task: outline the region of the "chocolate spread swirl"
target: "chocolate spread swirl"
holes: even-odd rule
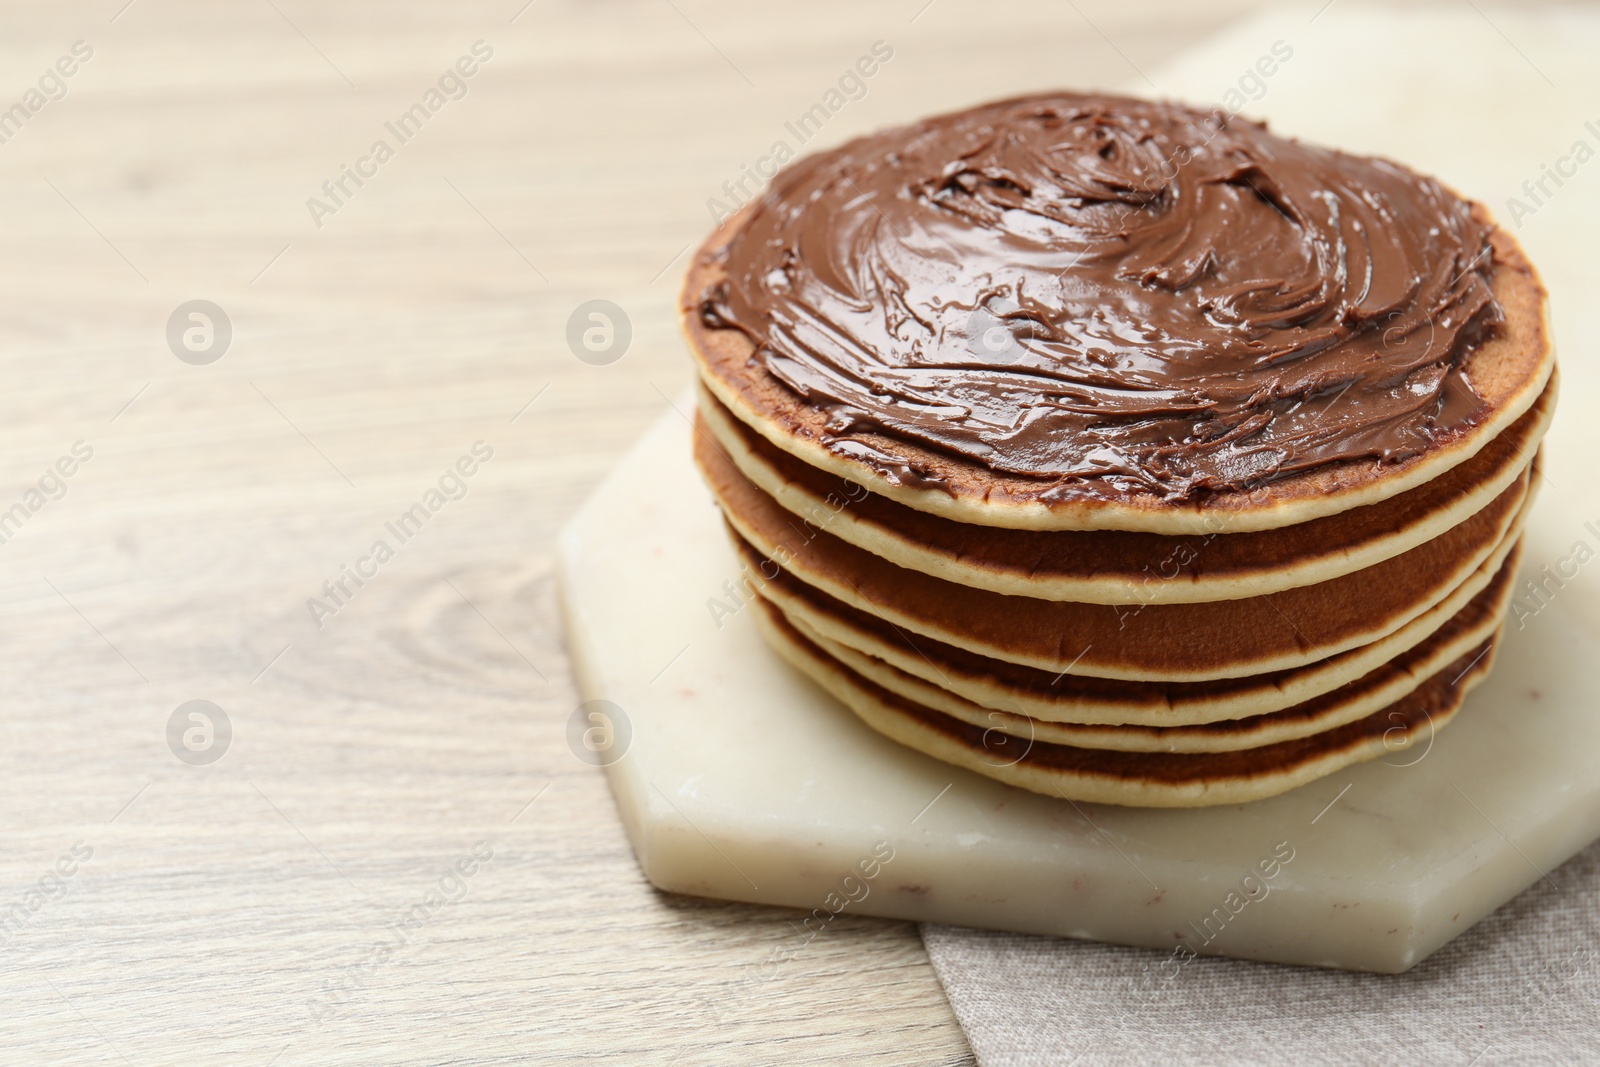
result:
[[[916,469],[882,443],[899,440],[1053,486],[1047,499],[1106,498],[1134,492],[1181,501],[1353,460],[1400,461],[1474,425],[1484,408],[1462,368],[1464,354],[1499,329],[1504,316],[1492,293],[1491,222],[1439,183],[1384,160],[1347,155],[1274,136],[1261,124],[1173,105],[1110,97],[1054,94],[1006,101],[870,136],[797,162],[781,173],[713,255],[726,274],[697,300],[702,323],[744,332],[770,375],[830,416],[827,447],[886,473]]]

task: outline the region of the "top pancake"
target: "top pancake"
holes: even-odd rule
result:
[[[1480,263],[1500,319],[1498,329],[1465,338],[1445,362],[1446,388],[1438,403],[1470,406],[1470,415],[1414,440],[1403,458],[1329,462],[1299,470],[1293,457],[1280,476],[1270,472],[1240,480],[1238,485],[1180,497],[1134,487],[1097,495],[1063,491],[1062,477],[1010,473],[962,452],[920,443],[901,433],[880,433],[836,402],[803,395],[771,371],[769,357],[750,335],[708,315],[707,293],[725,293],[730,282],[728,246],[753,225],[770,225],[784,193],[842,154],[866,158],[877,142],[869,139],[795,165],[796,178],[780,175],[769,194],[749,205],[714,234],[696,256],[683,288],[684,330],[706,388],[736,418],[773,445],[810,465],[918,510],[966,523],[1029,530],[1123,530],[1182,535],[1275,529],[1375,504],[1429,482],[1468,460],[1533,406],[1553,369],[1543,287],[1513,238],[1499,229],[1489,229]],[[1440,187],[1387,163],[1355,161],[1398,182],[1397,176],[1438,199]],[[1309,348],[1290,359],[1303,378],[1316,376],[1319,353]],[[1415,263],[1417,278],[1454,273],[1453,261]],[[1441,334],[1463,328],[1447,312],[1426,323]],[[1318,442],[1337,440],[1340,423],[1317,424]],[[811,270],[845,272],[855,268],[843,261],[811,265]],[[1493,227],[1484,209],[1471,204],[1470,217],[1480,226]],[[1330,411],[1336,400],[1314,391],[1302,394]],[[890,209],[889,196],[874,189],[869,207]],[[872,373],[857,384],[865,396],[880,387]],[[1126,282],[1131,297],[1151,288],[1137,279]],[[961,239],[959,218],[939,236]],[[1318,161],[1354,159],[1316,150]],[[898,307],[875,311],[901,322]],[[865,276],[883,265],[854,264]],[[1330,369],[1327,393],[1341,384]],[[968,299],[982,305],[975,280]],[[964,418],[954,406],[949,420],[958,424]],[[1181,171],[1174,185],[1195,180]],[[846,436],[851,448],[830,447]],[[962,285],[959,262],[953,287]],[[1234,250],[1247,267],[1250,255]],[[860,285],[874,293],[870,279]]]

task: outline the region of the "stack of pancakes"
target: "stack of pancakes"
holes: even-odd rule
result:
[[[1004,102],[866,138],[796,164],[700,250],[685,286],[685,329],[701,378],[695,457],[725,516],[758,620],[771,646],[879,732],[928,755],[1040,793],[1104,803],[1184,807],[1259,800],[1375,756],[1417,761],[1493,662],[1557,389],[1541,285],[1514,242],[1477,206],[1394,164],[1305,147],[1228,116],[1131,100],[1058,94]]]

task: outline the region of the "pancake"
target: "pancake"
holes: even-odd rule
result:
[[[1012,597],[958,585],[891,564],[812,526],[804,528],[702,438],[696,440],[695,457],[735,532],[764,558],[828,595],[907,630],[984,656],[1052,671],[1145,681],[1198,681],[1266,673],[1305,665],[1382,638],[1419,616],[1460,585],[1515,529],[1529,484],[1526,473],[1479,512],[1433,540],[1369,568],[1316,585],[1245,599],[1198,604],[1096,605]]]
[[[1119,751],[1185,753],[1222,752],[1253,748],[1309,736],[1365,717],[1401,699],[1451,663],[1476,650],[1497,633],[1505,619],[1514,590],[1513,580],[1520,551],[1520,541],[1490,584],[1442,627],[1423,642],[1362,676],[1310,700],[1273,713],[1187,726],[1092,725],[1038,720],[1016,709],[998,709],[969,702],[942,688],[818,634],[797,617],[784,614],[784,619],[828,656],[861,677],[912,702],[979,727],[1001,731],[1024,740]]]
[[[742,542],[736,545],[752,596],[759,596],[776,605],[790,622],[829,652],[838,647],[947,692],[956,700],[1049,722],[1167,728],[1262,716],[1300,704],[1351,683],[1416,648],[1461,616],[1480,617],[1486,602],[1502,594],[1489,591],[1500,581],[1514,581],[1515,566],[1506,562],[1518,542],[1509,538],[1469,579],[1429,611],[1384,639],[1303,667],[1240,678],[1198,682],[1150,683],[1045,671],[983,657],[929,638],[913,635],[829,597],[780,571],[770,580],[763,576],[758,555]],[[874,681],[895,689],[872,671],[861,671]]]
[[[1487,674],[1492,665],[1497,637],[1457,659],[1402,699],[1359,720],[1311,736],[1241,751],[1191,754],[1118,752],[1024,740],[1002,732],[967,723],[911,702],[855,674],[790,627],[778,611],[761,601],[755,615],[772,646],[789,662],[879,733],[928,756],[1031,791],[1085,802],[1153,807],[1197,807],[1250,802],[1282,793],[1354,763],[1427,745],[1458,711],[1466,692]]]
[[[1544,288],[1516,242],[1482,208],[1397,165],[1299,145],[1238,119],[1218,126],[1205,113],[1142,101],[1061,93],[1002,102],[864,138],[795,163],[708,239],[694,257],[681,297],[684,333],[704,385],[742,425],[803,464],[916,510],[961,523],[1021,530],[1115,530],[1186,536],[1281,529],[1383,502],[1421,487],[1470,461],[1535,405],[1554,368]],[[977,350],[980,311],[1009,332],[1001,360]],[[1189,162],[1158,175],[1164,150]]]
[[[1228,534],[1225,515],[1218,515],[1218,529],[1204,536],[1178,538],[1155,534],[1106,531],[1029,531],[971,525],[917,511],[801,462],[741,423],[701,388],[698,433],[708,433],[718,448],[750,481],[795,515],[853,545],[900,566],[958,584],[1008,595],[1100,604],[1189,603],[1244,598],[1323,582],[1373,565],[1431,540],[1488,505],[1522,473],[1554,415],[1556,384],[1553,378],[1536,405],[1471,459],[1430,482],[1382,502],[1294,526],[1253,533]]]

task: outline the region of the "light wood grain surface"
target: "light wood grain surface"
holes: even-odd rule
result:
[[[0,553],[0,619],[10,652],[0,664],[4,772],[0,779],[0,1061],[8,1063],[964,1063],[971,1059],[911,925],[846,918],[755,987],[749,971],[799,934],[785,911],[664,896],[640,878],[600,772],[575,759],[563,738],[575,701],[550,578],[552,537],[592,485],[689,378],[671,310],[686,248],[710,227],[707,203],[880,39],[895,53],[812,146],[933,111],[1038,87],[1124,85],[1252,4],[999,4],[960,0],[750,5],[693,0],[315,4],[305,0],[97,0],[9,5],[0,14],[0,110],[24,103],[0,152],[0,359],[0,514],[20,503]],[[494,456],[319,629],[305,605],[413,505],[479,440]],[[567,316],[594,297],[626,308],[634,339],[618,363],[589,366],[567,350]],[[190,299],[214,300],[232,321],[233,342],[219,362],[190,366],[168,349],[167,317]],[[169,749],[167,723],[180,704],[199,698],[222,707],[234,734],[220,760],[191,767]],[[410,142],[384,131],[480,40],[494,53]],[[305,202],[384,137],[394,156],[317,226]],[[29,90],[81,41],[93,54],[30,105]],[[93,456],[59,482],[45,475],[80,442]]]

